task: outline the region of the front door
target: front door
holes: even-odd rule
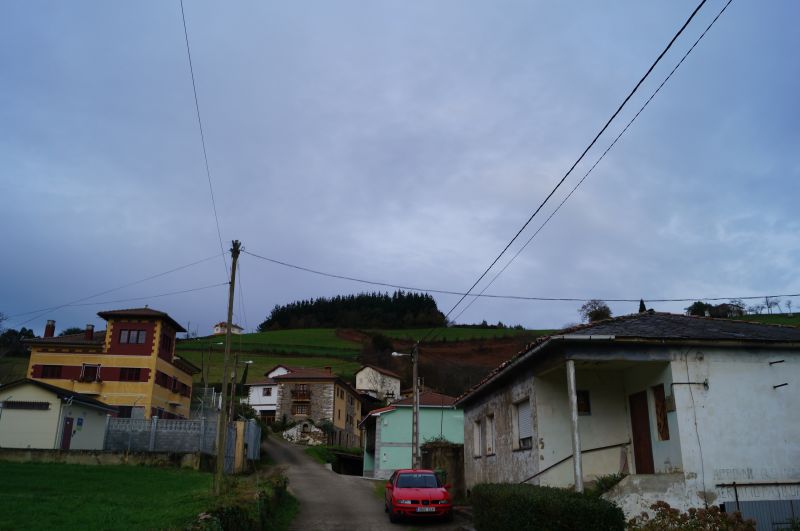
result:
[[[73,429],[73,418],[67,416],[64,421],[64,425],[62,434],[61,447],[62,450],[68,450],[70,447],[71,440]]]
[[[654,473],[654,466],[648,408],[647,392],[643,391],[629,396],[632,434],[635,465],[636,474],[650,474]]]

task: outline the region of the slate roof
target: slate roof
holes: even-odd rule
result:
[[[274,379],[270,378],[266,378],[266,379],[258,381],[247,383],[246,382],[245,386],[264,385],[274,385],[277,383]]]
[[[26,384],[31,384],[54,393],[62,400],[67,400],[72,399],[73,403],[77,402],[85,405],[114,412],[118,411],[116,407],[106,404],[87,395],[68,390],[39,381],[26,378],[14,381],[0,387],[0,391]]]
[[[477,395],[482,388],[494,380],[508,369],[553,339],[562,339],[566,341],[575,336],[603,336],[617,340],[634,339],[664,341],[701,341],[711,343],[734,341],[758,343],[785,343],[800,342],[800,327],[768,324],[737,320],[690,316],[679,314],[660,313],[650,310],[646,312],[632,314],[588,324],[579,325],[559,331],[551,335],[538,338],[513,357],[495,368],[477,384],[458,397],[455,401],[457,405]]]
[[[146,307],[142,308],[138,308],[114,310],[98,312],[97,315],[106,320],[113,318],[125,317],[140,318],[154,318],[168,321],[177,332],[186,332],[186,330],[176,321],[166,313]]]
[[[286,367],[290,372],[286,374],[278,375],[274,377],[275,380],[306,379],[320,379],[333,380],[338,378],[337,375],[324,369],[299,367]]]

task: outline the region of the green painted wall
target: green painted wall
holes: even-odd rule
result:
[[[365,451],[364,454],[363,470],[365,471],[374,470],[374,455]]]
[[[453,443],[463,444],[464,429],[463,424],[463,410],[420,407],[420,444],[424,444],[427,439],[438,438],[440,434]],[[377,420],[381,425],[379,443],[411,443],[412,437],[412,407],[399,407],[393,411],[383,413]]]

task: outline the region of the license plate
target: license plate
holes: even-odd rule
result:
[[[435,512],[435,508],[433,507],[417,507],[416,510],[416,512]]]

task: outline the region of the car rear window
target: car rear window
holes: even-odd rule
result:
[[[434,474],[426,473],[413,474],[412,472],[407,474],[400,474],[397,481],[397,488],[436,488],[440,486],[437,478]]]

